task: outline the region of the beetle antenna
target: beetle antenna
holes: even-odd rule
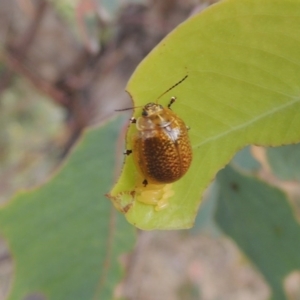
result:
[[[159,99],[171,90],[183,82],[188,76],[189,75],[185,75],[185,77],[184,77],[179,81],[176,83],[171,87],[160,95],[156,100],[156,104],[157,103]]]
[[[130,110],[136,108],[143,107],[141,106],[133,106],[135,107],[131,107],[122,109],[117,109],[114,111],[123,111]]]

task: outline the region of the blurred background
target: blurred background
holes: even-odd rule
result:
[[[88,126],[101,123],[114,113],[114,109],[131,106],[130,99],[125,91],[127,81],[138,64],[160,40],[179,24],[194,14],[199,12],[218,1],[184,0],[0,0],[0,202],[5,204],[18,190],[31,188],[44,182],[61,163],[84,129]],[[151,232],[139,232],[136,247],[132,253],[123,257],[122,262],[127,265],[126,277],[115,293],[128,299],[155,300],[198,299],[209,300],[222,299],[234,300],[269,299],[270,291],[262,277],[248,262],[232,241],[226,238],[212,225],[196,235],[191,231]],[[0,299],[5,299],[13,277],[13,265],[6,245],[1,240],[0,247]]]

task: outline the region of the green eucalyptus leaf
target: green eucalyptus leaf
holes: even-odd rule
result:
[[[250,144],[276,146],[300,141],[300,43],[300,0],[228,0],[219,3],[192,17],[180,25],[159,44],[139,65],[129,81],[127,89],[134,102],[134,106],[141,106],[154,101],[164,92],[187,74],[188,78],[159,99],[159,103],[166,107],[171,96],[177,96],[177,101],[171,108],[191,128],[189,134],[193,149],[193,161],[189,171],[183,178],[172,184],[174,196],[169,199],[169,206],[165,209],[157,212],[154,207],[137,201],[135,191],[140,182],[132,157],[128,156],[120,178],[110,193],[110,197],[118,208],[125,213],[129,222],[142,229],[164,229],[187,228],[192,226],[201,200],[201,196],[218,171],[226,165],[237,151]],[[127,132],[127,149],[132,149],[132,138],[137,130],[133,124]],[[136,119],[141,113],[141,108],[137,107],[134,112]]]
[[[280,147],[272,148],[268,148],[266,152],[266,156],[269,164],[272,170],[277,177],[283,180],[296,180],[300,181],[300,144],[295,145],[288,145]]]
[[[261,166],[259,162],[255,159],[251,153],[251,148],[252,147],[248,146],[236,153],[231,162],[231,164],[237,168],[247,172],[255,172],[259,170]]]
[[[132,248],[134,240],[134,228],[128,224],[124,217],[114,209],[109,201],[104,196],[113,180],[115,159],[114,152],[121,122],[120,119],[99,128],[87,131],[73,151],[62,168],[44,185],[31,191],[19,193],[6,205],[0,208],[0,234],[7,242],[11,252],[15,268],[14,282],[8,299],[24,299],[28,295],[38,294],[43,295],[50,300],[112,299],[115,286],[120,280],[122,275],[118,259],[119,255]]]
[[[300,246],[300,226],[289,203],[287,196],[280,190],[269,185],[253,177],[249,177],[241,174],[230,167],[227,167],[217,175],[217,182],[219,189],[218,201],[216,213],[216,221],[222,230],[236,242],[239,247],[262,273],[272,289],[273,293],[272,299],[276,299],[280,300],[287,299],[284,292],[283,283],[287,276],[293,272],[300,269],[300,258],[299,254]]]

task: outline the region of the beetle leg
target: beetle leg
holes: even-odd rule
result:
[[[171,109],[171,105],[176,101],[176,97],[172,96],[168,105],[168,108]]]
[[[122,153],[125,155],[130,155],[132,152],[132,150],[126,150]]]
[[[145,178],[144,181],[142,183],[144,186],[145,188],[148,184],[148,182]]]
[[[130,117],[130,122],[131,124],[135,124],[136,122],[136,120],[133,116],[131,119]]]

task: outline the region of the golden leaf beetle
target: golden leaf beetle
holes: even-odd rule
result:
[[[172,97],[168,106],[164,107],[157,103],[160,98],[176,86],[185,80],[189,76],[187,75],[158,97],[155,103],[148,103],[143,107],[141,116],[136,119],[131,117],[131,123],[136,123],[137,132],[132,139],[132,150],[126,150],[124,154],[128,155],[132,153],[136,167],[143,179],[142,183],[145,187],[149,184],[157,185],[173,183],[178,180],[186,173],[190,166],[192,159],[192,149],[188,134],[188,129],[184,122],[171,110],[171,106],[174,102],[176,98]]]

